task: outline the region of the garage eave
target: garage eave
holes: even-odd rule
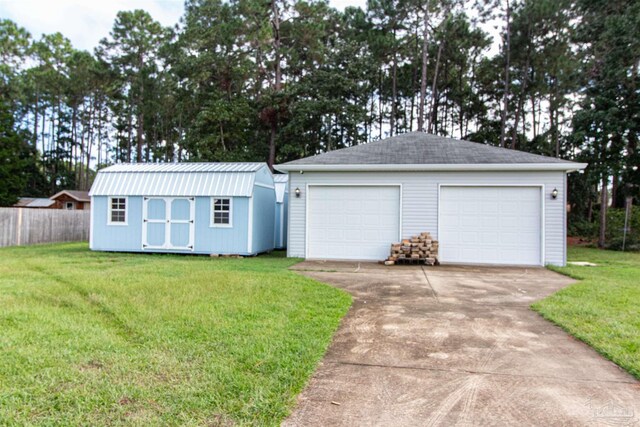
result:
[[[282,172],[340,172],[391,171],[559,171],[570,172],[585,169],[588,165],[585,163],[563,162],[559,163],[501,163],[493,164],[487,163],[483,164],[479,163],[475,164],[290,164],[274,165],[275,169]]]

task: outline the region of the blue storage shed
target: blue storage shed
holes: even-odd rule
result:
[[[254,255],[274,249],[276,195],[273,176],[265,163],[156,163],[152,164],[118,164],[99,171],[89,194],[91,198],[91,223],[90,246],[92,250],[108,251]]]
[[[274,178],[276,197],[275,229],[275,248],[280,249],[286,248],[287,244],[288,205],[289,189],[288,181],[289,175],[287,174],[275,174]]]

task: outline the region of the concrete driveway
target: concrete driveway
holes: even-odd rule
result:
[[[531,303],[572,283],[571,279],[541,268],[429,267],[389,267],[363,263],[307,262],[294,266],[300,273],[346,290],[354,296],[353,307],[343,321],[326,356],[307,387],[299,397],[298,406],[284,424],[289,426],[436,425],[624,425],[640,424],[640,384],[629,375],[528,308]]]

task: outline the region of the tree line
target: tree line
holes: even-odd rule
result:
[[[119,11],[112,29],[92,52],[78,50],[60,33],[35,37],[12,21],[0,20],[0,117],[1,131],[0,202],[7,205],[19,195],[47,195],[63,188],[88,189],[96,169],[117,162],[221,161],[266,161],[269,165],[411,131],[422,131],[589,163],[584,174],[571,174],[570,185],[572,216],[593,223],[599,214],[606,216],[606,206],[621,207],[626,197],[638,197],[640,155],[637,146],[640,124],[639,80],[640,72],[640,2],[622,0],[368,0],[366,9],[350,7],[340,12],[322,0],[186,0],[184,14],[176,27],[164,27],[143,10]]]

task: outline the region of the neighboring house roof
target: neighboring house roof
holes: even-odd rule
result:
[[[247,197],[252,196],[256,172],[268,166],[264,163],[149,163],[147,164],[120,164],[108,167],[99,171],[89,194],[93,196],[193,196],[240,196]]]
[[[411,132],[374,142],[345,148],[296,160],[275,167],[280,171],[310,170],[488,170],[492,169],[513,170],[521,169],[526,170],[546,169],[561,170],[582,169],[585,165],[555,158],[494,146],[419,132]]]
[[[79,202],[90,202],[90,197],[87,191],[69,190],[63,190],[50,197],[53,201],[62,195],[66,195],[70,197]]]
[[[16,207],[39,208],[47,208],[51,206],[56,202],[48,198],[20,198],[17,203],[12,206]]]
[[[283,203],[285,195],[288,191],[288,182],[289,174],[276,174],[272,177],[274,178],[276,197],[276,203]]]

